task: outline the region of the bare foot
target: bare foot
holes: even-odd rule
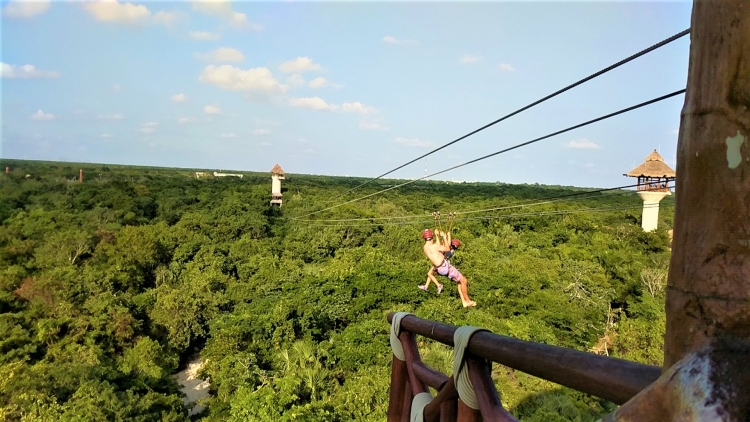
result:
[[[468,307],[472,307],[476,306],[476,302],[474,301],[470,301],[462,304],[464,308]]]

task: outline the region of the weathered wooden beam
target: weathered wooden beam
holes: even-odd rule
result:
[[[440,391],[449,379],[448,376],[431,368],[420,361],[413,363],[412,368],[417,378],[427,384],[428,386]]]
[[[442,403],[440,413],[440,422],[455,422],[457,419],[458,399],[448,400]]]
[[[482,420],[481,412],[472,408],[468,406],[462,401],[459,398],[458,403],[458,411],[457,422],[481,422]]]
[[[666,308],[667,320],[664,368],[669,368],[686,355],[717,337],[726,335],[738,338],[750,338],[750,22],[750,2],[746,0],[693,0],[690,59],[686,97],[682,112],[677,151],[677,172],[674,241],[668,281]]]
[[[390,390],[389,405],[387,416],[387,422],[400,422],[402,418],[402,411],[406,385],[408,381],[408,375],[406,365],[406,363],[393,356],[392,365]]]
[[[415,339],[415,335],[408,331],[402,331],[399,336],[404,352],[409,382],[410,382],[412,394],[415,396],[420,393],[429,392],[429,388],[427,384],[420,380],[416,375],[414,369],[414,363],[421,363],[421,360]]]
[[[658,378],[662,370],[657,367],[565,348],[520,340],[487,332],[477,332],[472,336],[468,346],[469,351],[478,356],[553,382],[599,397],[609,400],[617,404],[623,404]],[[457,327],[423,319],[410,315],[401,320],[401,328],[432,339],[453,347],[453,334]],[[388,315],[389,322],[393,315]]]
[[[475,391],[483,422],[516,422],[519,421],[507,411],[503,407],[499,399],[493,380],[491,379],[490,368],[485,359],[476,358],[470,355],[466,361],[466,365],[468,366],[469,376]]]
[[[450,377],[443,387],[434,398],[432,402],[427,405],[424,410],[424,422],[434,422],[448,420],[452,422],[455,422],[456,416],[455,406],[457,406],[457,400],[459,396],[455,386],[453,377]],[[452,419],[445,419],[451,414],[453,415]],[[448,409],[447,413],[443,414],[447,407]]]
[[[411,407],[414,395],[412,391],[411,384],[407,379],[406,386],[404,390],[404,397],[402,405],[401,422],[410,422]]]

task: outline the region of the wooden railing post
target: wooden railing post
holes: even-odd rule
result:
[[[466,364],[468,366],[469,376],[475,391],[483,421],[488,422],[517,422],[517,419],[512,416],[508,411],[504,409],[499,398],[497,391],[491,378],[491,367],[486,360],[469,355]]]
[[[421,362],[414,334],[408,331],[402,331],[399,335],[406,359],[406,365],[408,373],[408,378],[412,388],[412,396],[424,392],[429,392],[429,387],[415,375],[414,366],[415,363],[421,363]]]
[[[746,0],[695,0],[693,4],[690,57],[686,97],[682,113],[677,151],[677,176],[674,227],[674,243],[668,281],[666,309],[667,313],[664,369],[669,368],[688,353],[720,336],[750,339],[750,164],[750,3]]]
[[[481,422],[482,420],[481,412],[472,408],[467,405],[461,400],[459,398],[458,402],[457,417],[457,422]]]
[[[401,422],[410,422],[410,417],[412,401],[414,396],[410,383],[407,378],[405,385],[404,394],[402,403],[402,407]]]
[[[399,360],[394,354],[392,363],[391,382],[390,388],[389,405],[387,417],[387,422],[400,422],[402,419],[402,413],[403,403],[408,376],[406,362]]]

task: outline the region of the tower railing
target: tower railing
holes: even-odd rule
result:
[[[495,362],[540,378],[622,405],[659,378],[662,368],[565,348],[515,339],[484,331],[471,333],[463,351],[456,350],[459,366],[465,368],[450,377],[424,364],[421,360],[415,336],[420,335],[449,346],[454,346],[454,338],[459,327],[419,318],[410,314],[403,316],[391,313],[387,320],[392,323],[391,342],[394,349],[388,417],[388,422],[415,421],[512,421],[516,420],[501,404],[491,376],[491,363]],[[394,340],[403,348],[403,361],[398,355]],[[437,395],[431,399],[428,386],[437,390]],[[421,413],[422,418],[414,418],[415,413]],[[394,317],[398,319],[398,324],[393,324]],[[475,397],[463,397],[472,393]],[[465,370],[469,376],[460,373]],[[399,331],[393,330],[398,325]]]

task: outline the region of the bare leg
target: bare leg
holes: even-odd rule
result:
[[[442,292],[443,286],[442,284],[438,282],[436,276],[435,278],[434,273],[429,273],[428,276],[436,285],[438,292],[439,295]]]
[[[431,282],[434,282],[438,287],[439,285],[433,274],[434,268],[433,266],[428,272],[427,275],[427,279],[425,284],[424,285],[420,285],[419,288],[425,291],[427,291]]]
[[[463,307],[467,307],[476,306],[476,302],[470,300],[468,293],[468,281],[465,276],[462,275],[461,279],[458,282],[458,291],[462,301]]]

